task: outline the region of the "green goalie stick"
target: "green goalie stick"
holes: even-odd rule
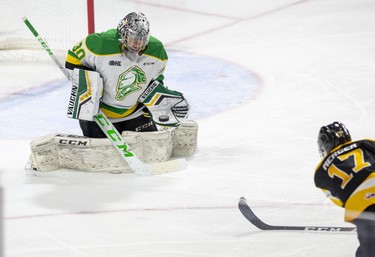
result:
[[[119,153],[128,164],[135,174],[143,176],[149,176],[153,174],[153,170],[151,165],[143,163],[135,154],[135,153],[128,149],[129,147],[126,143],[123,138],[117,130],[102,111],[99,108],[99,113],[95,117],[96,122],[114,146]],[[64,74],[69,81],[71,81],[71,77],[69,73],[63,66],[56,57],[35,29],[26,17],[23,17],[22,20],[37,39],[49,55],[57,65]]]

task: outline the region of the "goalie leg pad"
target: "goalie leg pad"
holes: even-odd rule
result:
[[[90,138],[78,137],[72,140],[72,136],[64,137],[59,136],[54,139],[59,148],[59,162],[60,168],[65,168],[86,171],[102,171],[123,172],[130,173],[132,171],[126,161],[121,157],[108,139],[104,138]],[[124,139],[129,146],[129,150],[133,151],[142,160],[142,146],[139,138],[135,136]]]
[[[162,131],[142,132],[124,131],[122,134],[123,137],[126,138],[133,135],[136,135],[140,137],[142,143],[143,155],[143,161],[147,163],[163,162],[168,160],[172,156],[173,144],[172,132],[168,130]]]
[[[187,157],[191,156],[196,152],[197,148],[198,125],[195,121],[189,120],[184,120],[173,132],[173,151],[172,156],[177,157]]]
[[[128,165],[117,152],[108,139],[104,138],[91,138],[72,135],[56,134],[35,138],[31,143],[31,154],[30,158],[31,162],[30,166],[39,171],[50,171],[62,168],[72,169],[84,171],[94,171],[133,172]],[[188,157],[194,154],[197,148],[197,138],[198,126],[196,122],[189,120],[185,120],[175,129],[152,132],[139,132],[125,131],[122,135],[130,150],[134,152],[139,159],[147,163],[159,163],[168,161],[172,157]]]
[[[55,170],[59,168],[58,153],[57,146],[54,142],[54,135],[46,135],[48,136],[39,137],[33,140],[30,145],[31,149],[30,164],[31,168],[40,171],[48,171]]]
[[[138,132],[126,131],[121,135],[125,138],[131,135],[138,135],[141,139],[142,143],[143,155],[143,161],[150,163],[157,162],[163,162],[167,160],[171,157],[187,157],[191,156],[196,152],[197,148],[198,125],[195,121],[189,120],[183,120],[180,125],[176,128],[169,129],[155,132]]]
[[[84,171],[109,171],[132,172],[126,161],[121,157],[108,139],[104,138],[90,138],[72,135],[57,134],[55,135],[48,135],[34,139],[31,143],[31,167],[39,171],[51,171],[63,168],[74,169]],[[124,139],[129,146],[129,150],[133,151],[141,160],[143,156],[141,141],[139,137],[135,135]]]

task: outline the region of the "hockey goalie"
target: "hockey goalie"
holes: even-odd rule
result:
[[[107,171],[130,172],[130,168],[127,163],[111,144],[95,120],[100,110],[120,133],[126,143],[141,161],[148,163],[160,163],[165,162],[175,157],[187,157],[193,155],[197,147],[197,123],[187,119],[189,112],[189,105],[182,93],[167,88],[164,84],[164,72],[168,58],[163,45],[158,39],[150,35],[149,22],[144,14],[137,12],[132,12],[124,17],[115,29],[89,35],[68,51],[65,67],[69,71],[72,87],[67,110],[67,117],[79,120],[83,136],[60,134],[47,135],[32,140],[29,167],[38,171],[48,171],[63,168],[87,171]]]

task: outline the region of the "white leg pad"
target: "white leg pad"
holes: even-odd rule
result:
[[[173,151],[172,156],[177,157],[187,157],[191,156],[196,152],[197,148],[198,125],[195,121],[190,120],[186,120],[181,123],[181,125],[176,128],[173,132]]]
[[[75,169],[85,171],[112,171],[131,172],[130,168],[124,159],[120,156],[116,150],[111,144],[109,140],[105,138],[102,139],[90,138],[72,135],[57,134],[55,135],[48,135],[34,139],[31,143],[31,161],[30,168],[40,171],[50,171],[62,168]],[[129,145],[129,149],[133,151],[141,160],[143,156],[142,146],[139,136],[133,135],[135,136],[126,137],[125,142]]]
[[[35,139],[31,142],[31,155],[30,157],[32,168],[43,171],[54,170],[59,169],[58,152],[57,146],[54,142],[54,135],[46,135],[48,136],[39,137]]]
[[[81,136],[61,134],[54,134],[35,138],[31,143],[31,154],[28,168],[40,171],[50,171],[64,168],[85,171],[96,171],[127,172],[132,172],[126,161],[121,157],[111,143],[107,138],[89,138]],[[167,130],[152,132],[137,132],[125,131],[122,135],[130,150],[134,152],[140,160],[146,163],[152,163],[157,169],[159,174],[183,169],[187,165],[185,160],[178,160],[172,157],[187,157],[193,155],[197,148],[197,135],[198,125],[193,121],[184,121],[178,128],[171,130]]]

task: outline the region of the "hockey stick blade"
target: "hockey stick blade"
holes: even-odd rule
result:
[[[356,227],[335,227],[313,226],[286,226],[270,225],[265,223],[257,217],[248,204],[246,199],[242,196],[239,200],[238,206],[241,212],[245,218],[253,224],[253,225],[262,230],[272,230],[296,231],[301,231],[324,232],[349,232],[356,231]]]

